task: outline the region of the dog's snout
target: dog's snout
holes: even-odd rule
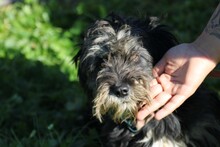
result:
[[[129,92],[129,85],[125,84],[123,84],[119,86],[113,86],[112,91],[117,97],[123,97],[128,96]]]

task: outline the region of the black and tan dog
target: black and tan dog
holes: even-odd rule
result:
[[[184,147],[188,146],[197,147],[220,147],[220,103],[217,96],[211,92],[201,88],[174,113],[159,121],[154,119],[147,121],[144,127],[135,131],[135,115],[140,108],[144,105],[150,105],[151,99],[148,95],[149,87],[149,83],[152,79],[152,67],[163,55],[168,49],[177,44],[177,41],[173,35],[167,31],[166,26],[158,24],[157,18],[153,17],[142,20],[131,18],[125,18],[112,14],[105,19],[96,21],[88,30],[85,35],[83,44],[79,52],[75,58],[76,63],[79,59],[79,79],[82,86],[90,99],[93,103],[93,115],[106,124],[102,132],[106,138],[104,146],[119,147]]]

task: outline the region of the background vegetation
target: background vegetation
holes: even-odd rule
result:
[[[45,147],[87,147],[103,146],[100,143],[97,130],[91,127],[93,122],[88,121],[85,114],[86,107],[86,99],[77,81],[77,71],[71,60],[78,50],[78,45],[81,41],[83,32],[90,22],[98,18],[106,16],[109,12],[116,12],[125,15],[142,17],[148,15],[163,16],[162,22],[170,26],[180,41],[181,42],[188,42],[192,41],[200,34],[218,3],[218,0],[209,0],[205,1],[199,0],[187,0],[183,1],[179,0],[128,0],[130,1],[107,0],[81,0],[24,0],[4,7],[0,7],[0,105],[0,147],[24,147],[28,146]],[[220,86],[219,81],[209,79],[207,83],[210,87],[219,90]]]

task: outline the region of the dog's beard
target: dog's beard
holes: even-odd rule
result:
[[[99,86],[97,90],[97,94],[94,100],[93,113],[94,116],[98,118],[101,123],[102,121],[102,116],[106,114],[107,114],[111,117],[113,121],[117,123],[121,123],[125,120],[129,119],[133,121],[135,121],[135,116],[139,109],[144,105],[149,105],[151,100],[151,99],[148,94],[148,89],[149,89],[146,83],[136,81],[134,85],[132,87],[130,91],[129,95],[124,98],[117,97],[116,95],[112,94],[110,94],[110,87],[108,83],[105,83]]]

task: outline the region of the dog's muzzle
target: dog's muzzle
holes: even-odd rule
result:
[[[112,93],[119,98],[126,98],[129,94],[130,90],[130,86],[127,84],[122,84],[118,86],[117,85],[111,86],[110,91]]]

